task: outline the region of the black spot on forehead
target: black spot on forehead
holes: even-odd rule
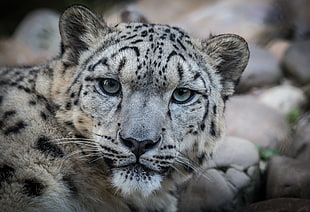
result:
[[[140,52],[138,48],[134,46],[129,46],[131,47],[128,46],[124,46],[126,47],[122,47],[119,51],[119,52],[124,51],[128,49],[134,50],[134,51],[138,57],[140,56]]]
[[[119,32],[121,36],[119,37],[124,40],[133,39],[137,37],[143,38],[147,41],[159,40],[163,40],[176,41],[176,37],[177,38],[181,40],[185,38],[186,40],[190,37],[181,29],[177,27],[172,27],[167,25],[155,24],[148,24],[132,23],[130,24],[125,26],[126,30],[122,30]]]

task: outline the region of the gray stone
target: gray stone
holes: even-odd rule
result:
[[[265,47],[279,60],[283,60],[282,59],[285,53],[291,44],[291,42],[287,40],[277,39],[275,40],[274,40],[269,44]]]
[[[279,86],[273,87],[265,91],[258,96],[258,99],[265,104],[273,108],[282,114],[285,115],[296,109],[300,111],[304,108],[307,102],[307,101],[306,97],[304,93],[300,88],[290,85],[288,85],[284,84]]]
[[[15,31],[14,35],[14,39],[19,40],[31,48],[33,52],[34,52],[39,56],[45,55],[47,60],[52,58],[56,55],[60,53],[60,36],[58,24],[59,20],[59,15],[57,12],[47,9],[40,9],[32,12],[28,14],[24,20],[19,24]]]
[[[296,131],[291,143],[287,151],[288,151],[289,155],[300,160],[306,161],[310,162],[310,115],[309,113],[305,115],[298,121],[298,122],[296,126]]]
[[[252,202],[258,198],[257,194],[259,190],[260,182],[260,174],[258,166],[259,160],[257,149],[256,149],[254,144],[246,140],[227,136],[219,146],[213,157],[206,165],[204,169],[200,173],[196,173],[189,181],[180,187],[180,198],[179,211],[198,211],[231,211],[231,210],[245,205]]]
[[[307,100],[308,100],[306,107],[306,108],[310,109],[310,83],[306,85],[302,87],[302,88]]]
[[[220,143],[215,152],[213,156],[213,160],[216,167],[223,167],[236,166],[240,167],[241,170],[244,170],[251,166],[258,163],[259,159],[259,155],[257,149],[254,144],[245,139],[234,137],[225,137],[221,143]],[[211,161],[207,162],[211,164]]]
[[[310,210],[310,200],[308,199],[285,198],[284,198],[280,198],[276,199],[273,199],[254,203],[248,206],[241,209],[236,210],[233,212],[309,212]]]
[[[303,85],[309,83],[310,83],[310,73],[309,69],[310,65],[310,40],[306,41],[301,41],[292,43],[292,44],[288,49],[285,54],[282,62],[284,69],[289,76],[297,82]]]
[[[194,177],[186,184],[181,188],[180,195],[179,212],[186,212],[190,211],[201,212],[210,210],[211,211],[216,211],[220,209],[224,211],[231,209],[228,204],[230,203],[234,196],[234,192],[230,189],[229,183],[222,174],[218,171],[214,169],[209,169],[201,174]]]
[[[290,158],[282,156],[274,156],[271,160],[267,169],[267,177],[266,194],[267,198],[291,197],[298,198],[310,198],[310,165],[309,161],[304,161]]]
[[[233,168],[228,168],[226,172],[226,178],[228,182],[232,185],[232,191],[237,192],[243,188],[249,185],[250,183],[251,178],[245,173],[237,169]]]
[[[310,20],[309,16],[310,2],[309,0],[295,0],[291,1],[285,0],[276,0],[271,4],[272,6],[267,15],[264,19],[264,23],[267,25],[264,32],[261,33],[261,37],[260,44],[267,45],[269,41],[272,41],[276,39],[297,40],[306,40],[310,38]]]
[[[267,50],[255,45],[249,45],[249,49],[251,54],[248,65],[245,70],[242,76],[239,84],[237,87],[237,91],[240,93],[248,92],[250,90],[254,88],[261,87],[269,87],[275,85],[279,82],[282,77],[282,73],[279,67],[279,62],[277,58],[271,53]]]
[[[35,53],[26,45],[22,42],[18,40],[14,39],[8,39],[4,40],[4,39],[0,41],[0,65],[3,66],[14,66],[31,65],[35,65],[41,63],[41,59],[45,60],[45,58],[41,58]]]
[[[226,124],[227,130],[226,134],[229,136],[234,136],[246,139],[264,148],[276,148],[279,144],[287,139],[289,135],[290,129],[289,125],[283,116],[278,112],[262,103],[253,97],[244,95],[245,96],[234,96],[227,101],[226,109],[225,113],[226,119]]]
[[[132,6],[143,12],[152,23],[165,23],[181,27],[196,36],[204,38],[209,37],[210,33],[214,34],[225,33],[235,33],[244,37],[248,40],[255,40],[259,33],[264,29],[265,25],[262,20],[270,7],[270,0],[254,0],[250,1],[246,0],[227,0],[217,1],[195,0],[187,1],[189,0],[177,0],[173,1],[161,0],[154,1],[144,0],[139,0]],[[158,12],[158,11],[160,11],[160,16]]]
[[[132,23],[148,23],[148,21],[144,14],[140,11],[136,10],[131,7],[126,7],[120,14],[121,22]]]

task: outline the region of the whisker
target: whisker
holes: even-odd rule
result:
[[[57,139],[49,140],[52,142],[57,141],[70,140],[75,141],[73,140],[87,141],[96,141],[94,139],[80,138],[61,138]]]
[[[101,135],[94,132],[89,132],[92,134],[100,137],[104,137],[104,135]]]
[[[172,164],[171,167],[177,172],[181,175],[186,176],[186,174],[180,170],[175,166]]]
[[[96,143],[88,142],[72,141],[64,141],[55,143],[56,144],[64,145],[67,144],[77,144],[82,146],[95,147],[97,146]]]
[[[194,170],[195,173],[197,173],[201,172],[201,169],[199,164],[198,164],[194,161],[193,161],[187,157],[183,153],[179,152],[179,154],[176,158],[176,162],[177,162],[181,165],[186,167],[184,168],[188,167]]]
[[[96,162],[98,160],[104,158],[101,156],[95,155],[93,156],[98,156],[98,157],[88,162],[92,163]]]
[[[80,153],[91,152],[100,152],[96,149],[81,149],[77,150],[73,152],[69,153],[71,154],[66,155],[65,160],[66,160]],[[83,155],[86,157],[90,155],[90,154],[86,155]]]
[[[206,172],[209,169],[201,167],[199,164],[187,158],[184,154],[180,153],[180,156],[178,156],[176,162],[181,164],[183,166],[188,166],[194,170],[195,175],[195,179],[200,179],[198,178],[203,177],[207,179],[208,180],[212,180],[209,178],[211,177],[207,175]]]
[[[98,153],[94,153],[95,149],[87,149],[83,150],[77,150],[73,152],[72,152],[68,155],[65,156],[62,161],[60,165],[60,167],[63,167],[64,162],[70,159],[74,156],[80,153],[84,152],[94,152],[92,153],[91,154],[83,155],[78,156],[77,159],[82,160],[88,160],[85,158],[89,157],[98,156]]]
[[[192,165],[187,163],[183,161],[178,159],[179,160],[176,160],[177,163],[181,165],[184,169],[190,169],[194,171],[195,173],[198,172],[197,168],[192,166]]]
[[[76,138],[63,138],[59,139],[54,139],[49,141],[57,144],[64,144],[62,143],[66,144],[63,142],[74,143],[79,142],[83,143],[94,144],[96,141],[92,139]]]
[[[105,138],[106,139],[106,137],[111,137],[111,136],[108,136],[108,135],[102,135],[94,132],[89,131],[90,133],[94,135],[102,138]],[[112,137],[113,137],[113,136]]]
[[[86,155],[82,155],[78,157],[78,159],[82,159],[94,157],[97,156],[95,157],[99,157],[101,156],[97,153],[93,153]]]

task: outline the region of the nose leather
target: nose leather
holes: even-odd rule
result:
[[[132,152],[134,153],[137,159],[146,152],[155,148],[160,141],[161,140],[154,142],[150,140],[138,141],[135,139],[131,138],[127,138],[125,139],[120,136],[121,143],[125,146]]]

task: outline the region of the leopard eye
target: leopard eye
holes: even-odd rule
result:
[[[192,99],[195,93],[191,90],[186,88],[178,88],[173,92],[172,97],[172,101],[175,103],[182,104],[186,103]]]
[[[116,80],[108,78],[104,78],[106,79],[101,79],[99,82],[99,86],[102,91],[106,94],[113,96],[119,94],[121,90],[121,86],[119,82]]]

